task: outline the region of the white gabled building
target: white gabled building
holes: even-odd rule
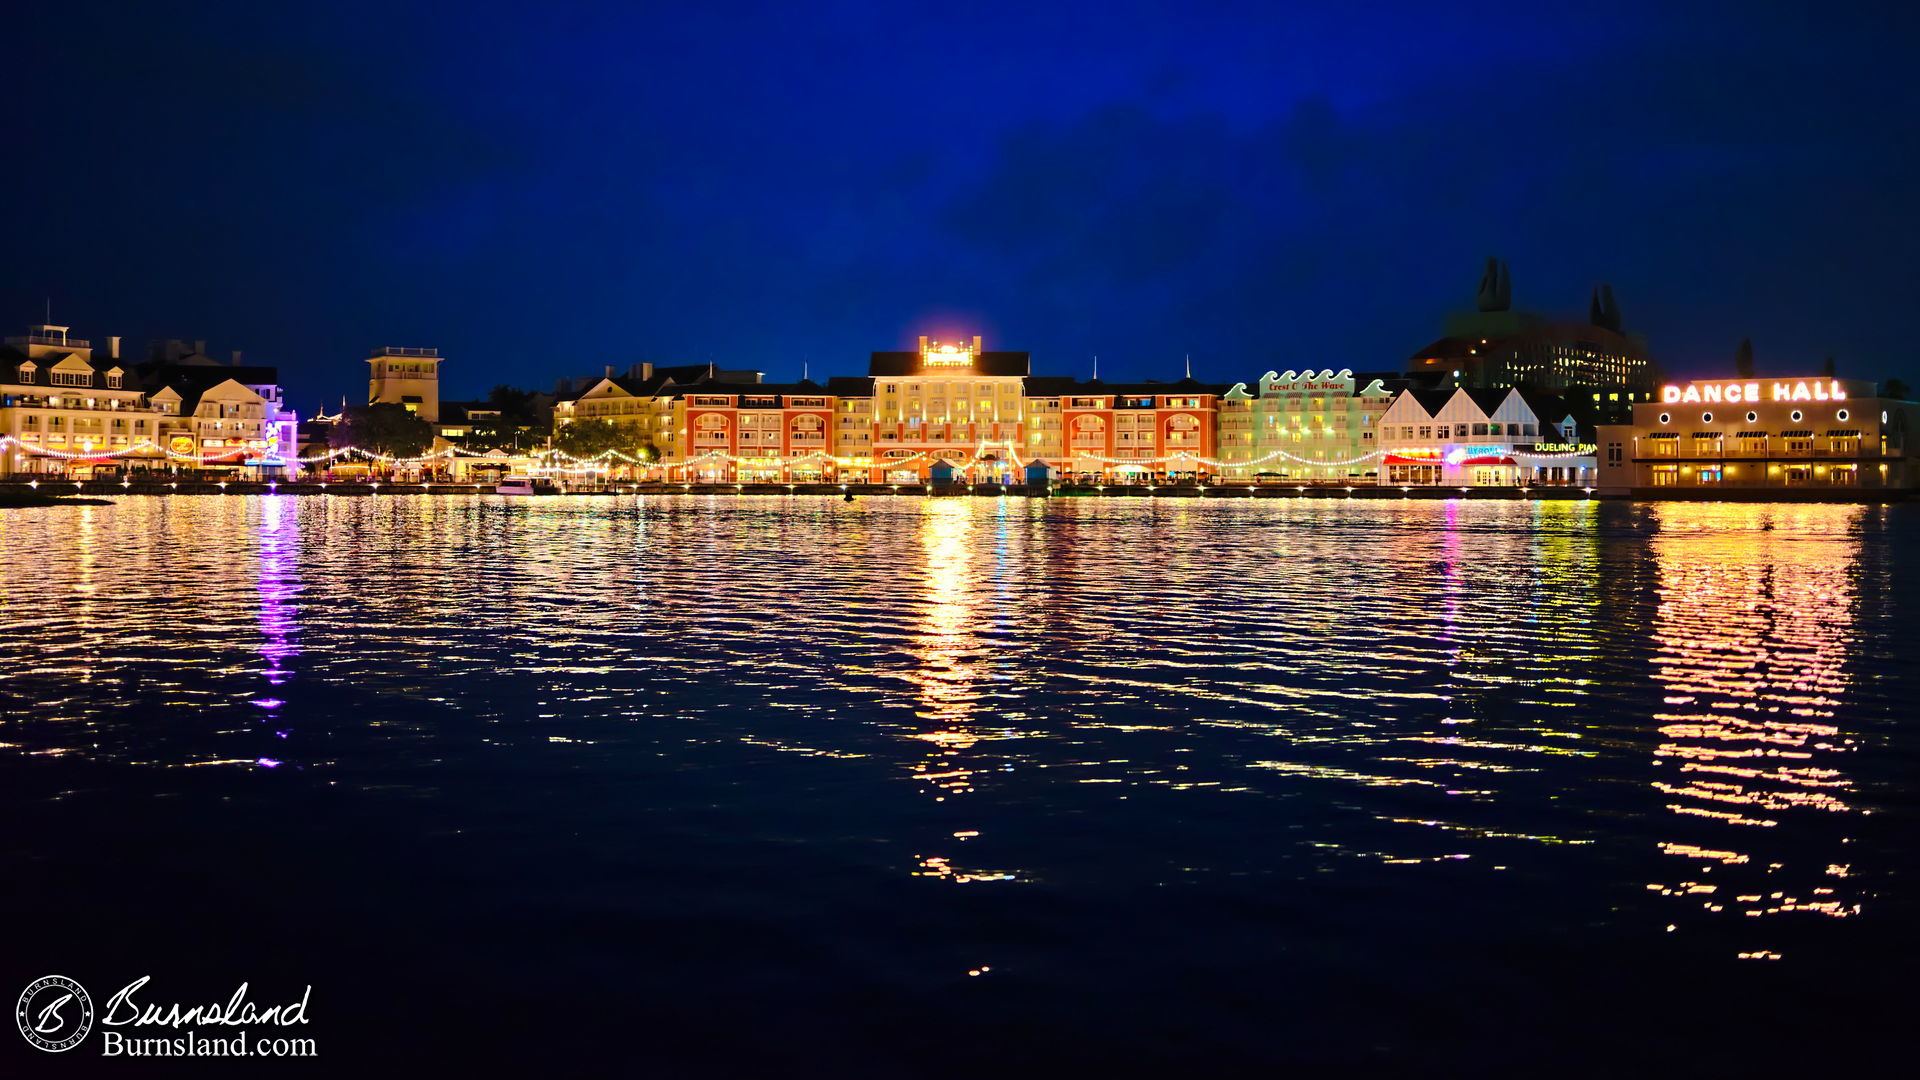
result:
[[[1556,485],[1591,485],[1595,479],[1595,460],[1590,428],[1578,420],[1565,400],[1558,396],[1509,388],[1451,388],[1401,391],[1379,418],[1381,484],[1481,486]]]

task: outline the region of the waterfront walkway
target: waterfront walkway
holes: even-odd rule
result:
[[[1911,497],[1906,491],[1868,488],[1712,488],[1594,489],[1566,486],[1396,486],[1272,483],[1055,485],[1045,487],[1016,484],[626,483],[575,486],[561,497],[697,494],[772,496],[845,496],[1124,498],[1286,499],[1295,498],[1533,500],[1579,501],[1586,500],[1871,503],[1904,502]],[[46,496],[193,495],[320,495],[346,497],[431,494],[446,495],[493,494],[495,484],[406,481],[245,481],[116,479],[80,481],[15,477],[0,480],[0,506],[30,502]]]

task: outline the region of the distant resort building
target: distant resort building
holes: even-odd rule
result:
[[[1518,388],[1555,393],[1583,394],[1597,415],[1606,420],[1624,420],[1633,404],[1651,400],[1662,380],[1642,337],[1623,332],[1621,314],[1610,285],[1599,285],[1593,290],[1585,323],[1512,309],[1510,276],[1506,264],[1490,257],[1477,290],[1475,310],[1456,312],[1446,317],[1444,335],[1411,355],[1405,377],[1421,388]]]

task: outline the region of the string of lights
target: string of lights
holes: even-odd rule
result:
[[[1282,460],[1309,466],[1344,467],[1379,460],[1386,452],[1377,450],[1342,459],[1309,458],[1278,448],[1260,456],[1239,460],[1209,458],[1187,451],[1150,458],[1119,458],[1085,452],[1072,455],[1111,466],[1126,467],[1187,463],[1213,468],[1245,468]],[[0,435],[0,451],[14,445],[30,453],[62,460],[108,460],[140,456],[162,456],[169,460],[202,464],[229,462],[260,451],[244,447],[207,454],[180,452],[146,440],[123,448],[71,451],[39,446],[9,435]],[[842,457],[818,450],[792,456],[742,456],[715,449],[665,467],[682,470],[713,459],[751,467],[768,467],[817,460],[843,467],[903,467],[927,459],[943,458],[939,452],[924,451],[900,458]],[[283,464],[310,464],[333,461],[352,454],[388,465],[411,466],[461,457],[486,457],[483,452],[454,447],[412,456],[393,455],[350,445],[313,455],[275,457]],[[607,467],[612,460],[640,466],[655,463],[614,449],[584,458],[551,448],[527,456],[550,463],[556,460],[588,467],[575,472]],[[971,469],[991,450],[1004,449],[1010,462],[1021,468],[1036,458],[1022,459],[1012,441],[982,441],[963,464]],[[1506,450],[1511,456],[1536,461],[1561,461],[1592,456],[1594,447],[1558,452]]]

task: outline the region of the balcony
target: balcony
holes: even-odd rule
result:
[[[373,356],[392,356],[438,358],[438,348],[381,347],[373,353]]]
[[[61,337],[28,335],[7,337],[4,342],[9,345],[38,345],[71,348],[90,348],[90,340],[70,337]]]
[[[51,404],[49,398],[37,396],[17,395],[0,396],[0,408],[24,408],[71,411],[150,412],[149,407],[142,403],[128,402],[117,399],[97,399],[91,406],[84,402],[63,400],[57,405]]]

